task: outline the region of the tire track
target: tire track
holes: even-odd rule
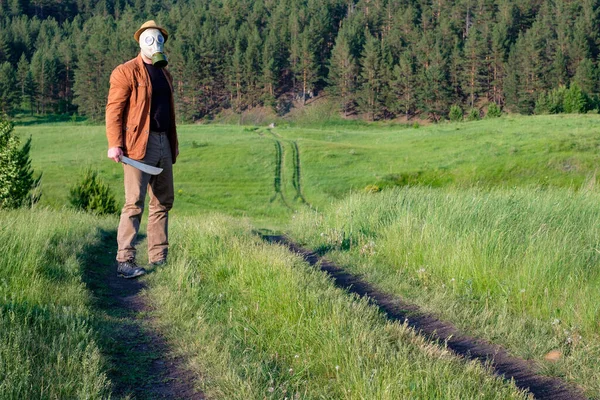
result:
[[[509,380],[513,379],[517,387],[529,391],[536,399],[547,400],[581,400],[586,399],[581,389],[571,384],[566,383],[558,378],[539,375],[534,365],[530,362],[510,355],[507,350],[500,346],[462,333],[450,322],[440,320],[435,317],[424,312],[416,305],[409,303],[398,297],[387,294],[380,291],[368,282],[319,256],[317,253],[301,247],[286,237],[274,235],[263,235],[263,239],[270,242],[281,244],[303,257],[305,261],[330,275],[337,286],[367,299],[374,304],[385,314],[388,319],[402,322],[406,321],[408,325],[431,340],[444,344],[456,354],[471,360],[477,360],[491,365],[497,375]]]
[[[274,183],[275,193],[271,200],[272,203],[279,195],[282,199],[287,208],[292,209],[285,200],[282,187],[283,177],[283,172],[285,168],[285,144],[286,142],[290,144],[292,153],[292,185],[295,191],[294,201],[298,200],[309,207],[313,208],[311,204],[305,199],[302,189],[300,151],[297,141],[293,140],[285,140],[282,136],[275,132],[271,128],[267,128],[268,132],[272,135],[276,144],[276,164],[275,179]]]
[[[299,147],[296,141],[290,141],[292,147],[293,161],[293,180],[292,180],[294,188],[296,191],[296,195],[294,200],[299,200],[311,208],[313,208],[312,206],[305,198],[302,191],[301,180],[301,169],[300,152]]]
[[[270,200],[271,203],[275,201],[278,198],[280,198],[284,205],[291,210],[293,210],[287,202],[282,189],[284,164],[284,154],[285,156],[284,148],[281,141],[276,138],[274,139],[275,147],[275,169],[273,186],[274,188],[274,193]]]

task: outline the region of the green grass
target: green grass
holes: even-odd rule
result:
[[[258,221],[282,221],[290,215],[290,210],[281,203],[270,201],[273,191],[273,173],[275,166],[275,147],[271,137],[253,129],[233,126],[212,126],[208,127],[184,126],[179,128],[181,154],[177,161],[174,171],[176,198],[176,207],[173,211],[173,216],[196,214],[217,211],[224,211],[235,216],[251,216]],[[69,187],[82,176],[86,166],[98,170],[100,178],[108,183],[121,205],[123,200],[122,166],[106,158],[106,140],[103,127],[71,124],[52,124],[54,125],[16,126],[16,132],[22,136],[33,136],[31,155],[33,170],[43,172],[41,204],[59,209],[68,204]]]
[[[576,193],[565,189],[543,190],[520,189],[487,191],[479,189],[445,190],[426,188],[404,188],[373,194],[356,194],[333,204],[321,213],[307,211],[296,215],[291,228],[292,237],[323,252],[329,257],[389,293],[397,294],[456,324],[464,331],[505,346],[515,355],[538,362],[545,373],[564,377],[581,385],[592,395],[600,394],[600,374],[597,361],[600,356],[598,325],[600,314],[600,195],[593,193]],[[557,363],[543,362],[544,354],[557,349],[565,356]]]
[[[23,210],[11,212],[0,211],[0,352],[0,398],[5,399],[34,399],[80,398],[97,399],[110,397],[110,386],[105,374],[104,362],[97,344],[93,324],[94,319],[90,296],[82,280],[82,267],[80,258],[85,248],[96,240],[97,225],[103,222],[92,217],[73,213],[68,214],[42,210],[32,212]]]
[[[301,182],[306,200],[317,208],[326,206],[333,200],[345,197],[350,191],[363,190],[366,186],[375,185],[381,188],[389,186],[420,185],[439,187],[564,187],[576,190],[595,186],[600,142],[596,130],[600,117],[596,115],[560,116],[508,117],[469,123],[440,124],[414,129],[399,125],[382,125],[366,126],[352,123],[324,123],[310,127],[286,125],[272,129],[284,146],[283,193],[292,209],[303,209],[302,203],[291,201],[294,197],[291,141],[295,141],[300,151]],[[273,200],[276,163],[275,137],[265,128],[224,125],[185,125],[180,127],[181,156],[175,167],[176,200],[173,215],[193,215],[216,211],[235,216],[248,216],[261,227],[284,227],[293,212],[280,200]],[[33,135],[32,152],[33,168],[44,173],[42,203],[58,209],[68,203],[68,188],[87,165],[98,169],[101,177],[109,183],[120,201],[123,195],[121,166],[106,159],[106,141],[103,127],[67,123],[61,124],[18,126],[15,131],[22,136]]]
[[[448,357],[442,349],[429,347],[408,330],[386,322],[370,308],[336,290],[320,274],[312,272],[280,248],[257,243],[246,226],[285,230],[291,221],[293,237],[319,249],[388,292],[400,294],[473,334],[507,346],[514,354],[539,362],[544,372],[581,384],[591,397],[600,393],[598,330],[598,300],[599,222],[596,168],[599,163],[598,115],[509,117],[469,123],[447,123],[416,128],[401,125],[319,121],[309,125],[287,124],[272,128],[226,125],[186,125],[179,127],[181,155],[174,169],[176,198],[172,216],[173,266],[150,277],[150,293],[165,331],[182,354],[194,355],[190,365],[203,376],[206,391],[225,398],[237,388],[248,397],[281,397],[283,388],[311,397],[326,396],[320,387],[348,399],[361,392],[367,398],[411,397],[411,388],[427,398],[443,390],[448,397],[478,397],[473,388],[482,385],[484,393],[515,393],[475,367]],[[0,273],[12,274],[4,293],[33,300],[12,300],[11,307],[25,307],[9,330],[29,344],[27,331],[51,344],[53,335],[83,343],[105,333],[72,329],[73,334],[60,336],[80,314],[45,332],[33,330],[39,314],[54,321],[58,305],[77,304],[86,322],[91,314],[125,330],[120,316],[91,307],[84,288],[73,283],[82,272],[69,262],[41,268],[42,259],[55,257],[51,251],[78,251],[80,243],[70,243],[75,234],[96,242],[100,241],[94,223],[114,231],[115,221],[77,216],[71,230],[67,211],[28,215],[3,212],[0,217],[10,222],[14,215],[41,231],[28,242],[24,230],[0,230],[9,239],[4,246],[30,246],[37,259],[9,260],[22,268]],[[75,123],[39,124],[35,121],[15,127],[18,135],[33,137],[31,157],[35,171],[43,172],[41,205],[59,210],[67,205],[69,189],[88,166],[97,169],[122,203],[122,167],[106,158],[104,127]],[[47,381],[49,360],[33,357],[38,348],[25,346],[10,353],[15,371],[40,370],[28,378]],[[554,364],[541,361],[545,352],[560,349],[564,357]],[[28,270],[36,271],[41,286],[24,287]],[[96,354],[90,370],[102,378],[101,357]],[[406,188],[375,194],[364,193],[366,186],[375,191],[387,187]],[[11,388],[31,387],[30,381],[13,379]],[[306,355],[307,366],[293,364],[293,355]],[[387,363],[406,373],[407,378],[393,376]],[[108,389],[104,380],[94,383],[98,393]],[[57,377],[56,389],[68,386]],[[68,383],[72,372],[66,367],[64,378]],[[419,367],[415,370],[402,363],[407,360]],[[11,323],[3,310],[2,324]],[[46,292],[49,282],[61,283]],[[298,198],[298,183],[306,203]],[[215,211],[231,218],[212,217]],[[72,357],[87,357],[87,350]],[[300,152],[297,164],[294,142]],[[69,267],[68,280],[61,278]]]
[[[369,127],[341,125],[337,127],[326,124],[322,127],[282,127],[274,130],[286,139],[297,140],[300,146],[304,184],[307,198],[313,203],[320,206],[327,204],[334,198],[343,198],[351,190],[363,190],[367,185],[388,186],[421,185],[437,187],[473,187],[554,186],[578,189],[583,185],[596,181],[595,173],[600,160],[598,150],[600,143],[596,128],[600,120],[597,115],[574,116],[511,117],[468,123],[446,123],[414,129],[395,125]]]
[[[188,219],[174,228],[172,257],[168,267],[160,269],[150,276],[151,288],[147,294],[153,303],[169,339],[183,355],[190,357],[190,366],[202,377],[203,390],[211,398],[244,399],[314,399],[321,398],[344,399],[395,399],[404,398],[467,399],[524,398],[511,384],[493,376],[477,363],[464,361],[451,355],[444,348],[428,343],[404,325],[387,322],[373,307],[334,288],[328,278],[302,262],[283,247],[266,244],[252,234],[252,227],[230,217],[211,216]]]

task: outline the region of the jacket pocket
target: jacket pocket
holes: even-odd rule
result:
[[[126,129],[125,136],[125,142],[126,148],[129,152],[135,145],[137,135],[138,125],[129,125],[124,129]]]

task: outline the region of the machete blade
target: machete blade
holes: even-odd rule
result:
[[[163,170],[162,168],[154,167],[135,160],[133,160],[125,156],[121,156],[121,161],[125,164],[129,165],[151,175],[156,175],[160,174]]]

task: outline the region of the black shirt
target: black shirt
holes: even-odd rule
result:
[[[150,130],[158,132],[169,132],[171,122],[170,109],[170,102],[171,90],[165,74],[161,69],[150,64],[143,63],[150,77],[152,88],[152,95],[150,115]]]

